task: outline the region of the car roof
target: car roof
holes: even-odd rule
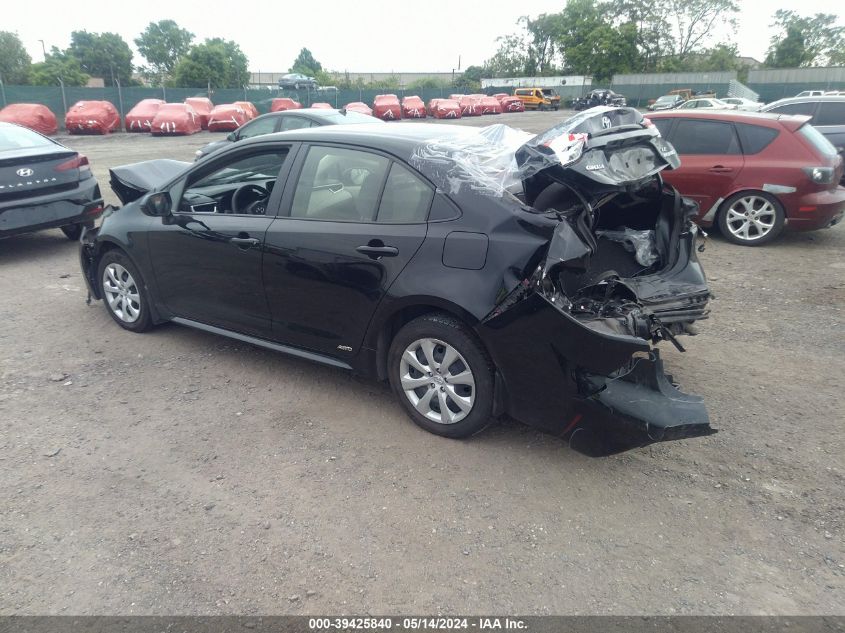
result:
[[[444,140],[475,135],[479,133],[480,128],[442,124],[416,123],[399,123],[392,125],[379,126],[363,125],[336,125],[301,129],[258,136],[243,141],[243,145],[273,141],[326,142],[347,143],[384,151],[407,159],[420,144],[436,140]]]
[[[735,110],[706,112],[691,110],[671,110],[669,111],[661,111],[647,114],[647,118],[651,119],[662,118],[678,118],[682,117],[687,118],[691,117],[696,118],[743,122],[748,123],[773,123],[782,119],[787,119],[792,120],[797,118],[808,119],[808,117],[773,113],[739,111]]]
[[[766,108],[774,107],[776,105],[781,105],[797,103],[835,102],[841,102],[845,101],[845,95],[818,95],[814,96],[794,97],[785,98],[772,102],[766,105]]]

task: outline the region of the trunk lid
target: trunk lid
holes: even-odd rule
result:
[[[76,187],[80,179],[79,168],[75,163],[78,153],[53,143],[47,146],[0,151],[0,200],[22,199]]]

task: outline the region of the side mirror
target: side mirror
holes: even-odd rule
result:
[[[171,214],[172,202],[168,192],[149,193],[141,204],[141,211],[147,215],[155,217],[164,217]]]
[[[226,137],[228,141],[233,142],[237,141],[238,137],[236,132],[231,132]]]

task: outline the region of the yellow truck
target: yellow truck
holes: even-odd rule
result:
[[[532,88],[519,88],[515,89],[513,94],[523,102],[526,110],[530,109],[545,110],[558,110],[560,107],[560,97],[553,88],[546,88],[534,87]]]

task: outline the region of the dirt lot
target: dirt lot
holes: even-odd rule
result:
[[[840,227],[818,233],[790,235],[761,250],[733,246],[716,236],[701,256],[718,298],[698,337],[685,339],[686,355],[665,348],[666,363],[687,390],[705,395],[717,436],[660,445],[605,459],[590,459],[569,450],[563,441],[508,421],[467,442],[441,439],[416,428],[403,414],[386,387],[337,371],[174,325],[139,336],[118,329],[98,302],[86,307],[76,248],[56,230],[0,242],[0,508],[0,614],[444,613],[595,614],[845,614],[843,379],[845,372],[845,230]],[[62,139],[88,155],[105,190],[107,167],[156,157],[187,158],[211,137],[206,133],[177,140],[124,135]],[[534,131],[546,129],[561,113],[501,116],[502,121]]]

